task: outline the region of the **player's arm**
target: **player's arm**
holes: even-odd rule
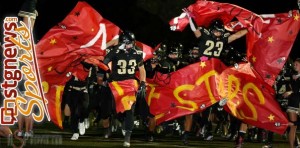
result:
[[[104,64],[108,65],[109,61],[110,63],[111,61],[112,60],[114,55],[118,52],[115,48],[112,48],[111,51],[106,54],[103,61]]]
[[[189,20],[189,24],[191,29],[194,33],[195,37],[198,38],[202,35],[201,34],[200,28],[196,28],[196,27],[193,21],[192,16],[192,14],[188,11],[190,10],[184,9],[183,10],[186,14]]]
[[[118,44],[118,39],[114,39],[106,43],[106,48],[108,48],[112,46],[114,46]]]
[[[103,61],[103,66],[104,64],[106,68],[107,68],[109,69],[105,69],[100,67],[102,69],[106,71],[106,74],[110,73],[112,69],[112,61],[114,57],[118,51],[114,48],[112,48],[111,51],[109,51],[107,55],[105,57]],[[99,65],[98,66],[99,68]]]
[[[231,42],[242,37],[248,33],[248,30],[247,29],[243,29],[233,34],[228,37],[228,43],[232,43]]]
[[[23,22],[29,27],[30,24],[31,32],[33,28],[35,23],[35,20],[38,14],[36,10],[36,6],[37,0],[25,0],[25,1],[22,6],[18,14],[18,16],[23,17]]]
[[[194,33],[195,37],[197,38],[201,37],[201,33],[200,28],[195,29],[197,28],[196,27],[191,17],[188,15],[189,20],[189,24],[191,29]]]
[[[143,63],[141,63],[138,68],[139,68],[139,77],[140,81],[144,81],[145,83],[146,79],[146,71]]]
[[[196,38],[202,37],[200,36],[202,35],[200,30],[198,29],[195,31],[193,31]]]

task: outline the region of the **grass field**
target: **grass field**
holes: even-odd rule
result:
[[[74,148],[105,147],[122,147],[123,141],[123,137],[120,130],[114,133],[110,139],[105,139],[103,136],[103,130],[101,127],[93,126],[89,128],[84,136],[80,136],[79,140],[75,141],[71,141],[70,138],[73,134],[68,130],[61,130],[51,123],[35,124],[34,131],[34,137],[27,140],[24,140],[1,138],[0,143],[0,148],[8,148],[13,147],[13,143],[17,147],[21,146],[21,142],[22,140],[25,148]],[[131,142],[131,147],[138,148],[152,148],[156,147],[163,148],[179,148],[183,147],[198,148],[234,148],[234,142],[226,140],[220,136],[215,135],[214,140],[212,141],[204,141],[199,139],[198,137],[192,136],[190,142],[189,146],[184,146],[178,135],[174,135],[170,136],[166,135],[156,135],[154,142],[146,142],[143,130],[139,129],[134,129]],[[273,147],[276,148],[288,148],[288,144],[286,139],[282,138],[282,136],[275,134],[275,137]],[[243,146],[245,148],[261,148],[263,145],[263,143],[254,143],[245,142]],[[12,126],[12,131],[16,131],[16,127]]]

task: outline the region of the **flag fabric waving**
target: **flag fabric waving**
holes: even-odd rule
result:
[[[106,54],[106,47],[109,42],[117,39],[118,35],[121,30],[120,28],[108,20],[102,17],[98,12],[85,2],[80,1],[70,13],[58,25],[51,28],[36,45],[37,49],[37,54],[40,72],[41,72],[45,95],[49,101],[48,107],[49,109],[51,120],[53,122],[61,128],[62,128],[61,115],[61,106],[60,108],[62,94],[65,83],[71,78],[71,74],[77,77],[81,80],[83,80],[88,76],[88,71],[84,69],[80,62],[84,61],[88,63],[96,65],[102,69],[108,68],[101,61]],[[137,41],[137,45],[143,50],[144,56],[144,60],[151,58],[153,50],[151,47],[141,42]]]
[[[118,113],[122,113],[127,110],[130,110],[132,106],[136,101],[136,95],[135,97],[138,88],[138,84],[136,80],[129,79],[131,80],[116,81],[110,82],[109,85],[114,97],[116,106],[116,112]]]
[[[227,68],[220,74],[220,78],[218,82],[227,89],[222,90],[222,87],[216,88],[220,90],[219,91],[222,98],[226,98],[227,102],[225,106],[225,110],[245,123],[268,130],[281,134],[284,134],[288,126],[288,120],[285,112],[283,112],[279,104],[275,98],[275,93],[274,89],[261,79],[258,77],[260,77],[253,68],[250,63],[240,63],[238,69],[233,67]]]
[[[154,49],[151,47],[141,42],[137,41],[136,40],[136,45],[142,49],[143,51],[143,60],[145,61],[152,58],[153,56]]]
[[[283,113],[277,102],[274,98],[274,90],[266,83],[262,80],[257,78],[256,72],[251,68],[250,63],[244,64],[239,64],[239,68],[231,67],[227,67],[219,60],[214,58],[209,60],[193,64],[176,71],[169,74],[164,74],[156,73],[153,79],[147,79],[147,95],[146,100],[150,108],[150,112],[154,115],[157,120],[157,124],[189,114],[202,111],[208,107],[218,102],[222,99],[226,99],[227,101],[225,109],[234,116],[246,123],[272,131],[280,134],[284,133],[288,125],[288,121],[284,111]]]
[[[241,24],[242,28],[247,28],[254,27],[256,30],[257,28],[256,32],[260,32],[262,20],[262,18],[258,15],[246,9],[233,4],[226,3],[222,3],[211,1],[205,1],[199,0],[195,3],[191,5],[190,4],[187,9],[195,22],[199,26],[208,27],[211,21],[217,18],[220,18],[224,23],[225,24],[230,23],[235,17]],[[171,26],[171,30],[176,31],[182,31],[187,25],[189,23],[187,15],[184,11],[181,15],[170,20],[169,25]],[[253,26],[255,20],[261,23],[256,23],[257,26]]]
[[[79,62],[91,58],[91,56],[104,56],[105,54],[106,43],[116,38],[120,30],[119,27],[104,18],[95,10],[85,2],[78,2],[74,9],[56,26],[50,29],[36,45],[38,62],[44,88],[45,95],[49,101],[48,107],[50,113],[51,121],[62,128],[61,115],[61,106],[60,108],[62,94],[65,83],[69,80],[71,75],[74,75],[83,81],[88,73]]]
[[[262,28],[261,34],[258,34],[252,30],[250,30],[246,37],[247,39],[247,58],[252,64],[254,68],[267,83],[271,86],[273,85],[276,78],[279,73],[282,69],[284,65],[288,58],[289,54],[291,50],[300,28],[300,16],[299,11],[295,10],[286,13],[261,15],[264,21]],[[254,22],[255,24],[258,23],[260,24],[260,22]]]
[[[157,123],[158,124],[164,121],[167,121],[188,114],[194,113],[198,111],[202,111],[206,108],[219,101],[220,99],[218,93],[214,88],[216,87],[215,76],[220,70],[224,69],[216,66],[224,66],[218,61],[213,61],[211,62],[203,62],[195,64],[190,65],[184,68],[172,73],[168,74],[162,74],[157,72],[153,79],[147,79],[148,86],[147,89],[147,101],[150,106],[150,112],[154,115],[156,115]]]
[[[293,10],[288,13],[284,13],[263,15],[259,15],[252,12],[239,6],[227,3],[222,3],[211,1],[205,1],[199,0],[187,8],[190,14],[198,26],[208,27],[210,21],[216,18],[222,19],[227,29],[231,31],[237,31],[243,28],[247,28],[249,32],[247,35],[247,59],[253,64],[254,68],[260,76],[263,79],[271,86],[273,85],[276,77],[279,73],[286,61],[299,31],[300,25],[299,10]],[[183,12],[180,16],[173,18],[169,23],[172,30],[181,31],[185,28],[188,23],[188,18],[186,12]],[[231,22],[235,18],[239,21]]]
[[[183,31],[185,28],[189,23],[189,21],[186,13],[182,13],[181,15],[174,18],[169,21],[170,29],[173,31]]]

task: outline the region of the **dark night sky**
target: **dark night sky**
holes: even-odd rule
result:
[[[169,30],[168,21],[173,17],[177,16],[182,12],[181,9],[188,6],[190,4],[194,3],[194,0],[85,0],[93,7],[105,18],[116,24],[122,29],[129,29],[135,33],[138,40],[147,44],[153,46],[164,40],[169,40],[180,41],[186,43],[195,38],[194,37],[189,27],[183,32],[173,32]],[[39,13],[34,30],[35,38],[38,40],[52,27],[64,19],[64,18],[75,6],[78,0],[38,0],[37,9]],[[287,12],[292,9],[296,9],[297,5],[296,0],[284,0],[263,0],[263,5],[261,0],[215,0],[218,2],[223,2],[235,4],[259,14],[282,13]],[[3,20],[3,16],[12,15],[16,15],[20,8],[24,0],[8,0],[6,5],[1,4],[0,8],[1,14],[1,21]],[[293,47],[291,55],[293,55],[292,58],[299,57],[300,43],[300,36],[298,33],[298,37]],[[242,41],[238,41],[232,45],[237,48],[245,48],[244,42],[241,38]]]

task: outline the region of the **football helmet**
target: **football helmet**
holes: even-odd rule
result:
[[[189,56],[194,59],[196,59],[200,57],[200,53],[199,48],[198,46],[194,46],[193,48],[189,50]]]
[[[174,59],[178,59],[180,54],[180,50],[179,50],[178,46],[174,45],[170,45],[172,46],[168,47],[167,54],[169,58]]]
[[[165,44],[161,44],[163,45],[159,45],[161,46],[153,52],[153,55],[157,56],[157,57],[159,61],[165,58],[166,57],[166,53],[167,45]]]
[[[219,32],[222,34],[219,36],[223,36],[225,32],[224,24],[222,20],[220,19],[216,19],[212,21],[211,22],[209,26],[209,29],[212,35],[216,37],[214,34],[215,31]]]
[[[125,49],[123,50],[127,49],[126,50],[133,48],[135,44],[136,38],[135,40],[135,35],[130,31],[126,31],[128,30],[121,32],[119,35],[119,45],[120,43],[119,49]]]

